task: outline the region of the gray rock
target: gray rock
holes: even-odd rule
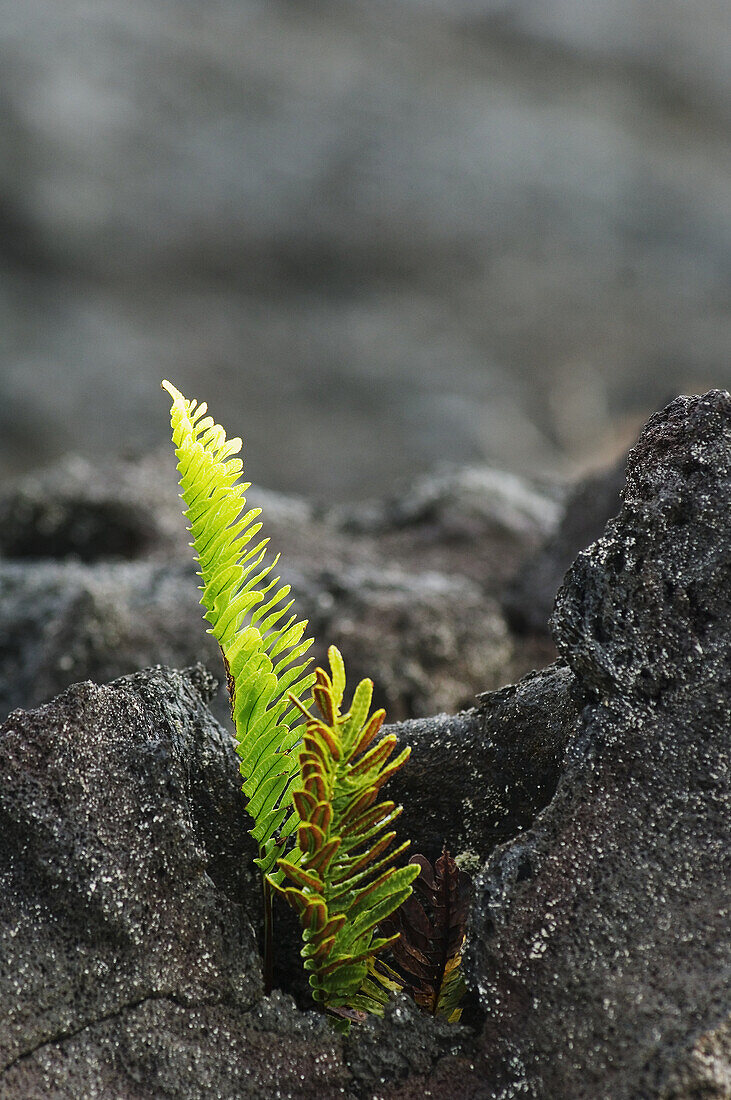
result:
[[[417,480],[407,493],[382,501],[367,502],[333,509],[332,516],[347,531],[379,531],[386,533],[405,528],[421,527],[435,529],[452,541],[472,541],[499,533],[509,536],[537,539],[543,538],[557,526],[560,510],[558,502],[516,475],[486,467],[466,467],[447,471]]]
[[[374,702],[386,708],[389,720],[397,721],[443,709],[451,712],[470,706],[480,688],[503,684],[514,657],[514,645],[498,607],[468,578],[420,570],[416,572],[386,566],[380,569],[356,568],[325,572],[315,576],[316,599],[301,598],[299,605],[309,618],[314,636],[320,640],[313,651],[318,664],[327,667],[326,644],[335,644],[343,653],[351,687],[364,677],[370,677],[375,683]]]
[[[403,993],[391,999],[382,1020],[371,1016],[363,1027],[351,1030],[345,1045],[345,1056],[348,1066],[361,1087],[368,1087],[378,1093],[386,1083],[392,1088],[407,1078],[428,1078],[435,1063],[448,1054],[459,1051],[464,1044],[468,1034],[464,1028],[449,1024],[445,1019],[433,1018],[421,1011],[413,1000]]]
[[[273,997],[273,1011],[263,1011],[264,1000],[248,1014],[229,1005],[204,1003],[195,1005],[181,1004],[170,997],[150,998],[91,1023],[78,1032],[39,1047],[0,1074],[3,1095],[10,1100],[112,1100],[122,1096],[142,1100],[264,1100],[321,1100],[326,1096],[355,1100],[350,1074],[342,1061],[339,1042],[322,1016],[298,1013],[290,998]]]
[[[410,721],[388,728],[412,748],[408,765],[391,780],[389,795],[405,807],[398,826],[403,835],[414,838],[419,850],[433,860],[439,855],[444,842],[468,869],[478,868],[495,845],[523,831],[552,799],[562,769],[564,752],[577,724],[578,712],[572,696],[576,681],[568,667],[556,665],[527,676],[516,685],[482,696],[478,706],[466,712]]]
[[[238,789],[235,754],[229,736],[213,722],[205,706],[215,685],[201,666],[186,674],[150,671],[108,686],[78,684],[41,710],[12,713],[0,730],[2,849],[0,937],[2,941],[0,1058],[3,1069],[18,1063],[46,1044],[72,1036],[91,1025],[156,1000],[191,1006],[222,1003],[243,1012],[261,993],[258,951],[246,908],[256,896],[255,879],[244,861],[225,861],[231,850],[252,850],[244,828],[243,800]]]
[[[661,1100],[727,1100],[731,1095],[731,1016],[718,1027],[700,1036],[690,1050],[684,1051],[661,1090]]]
[[[153,1099],[293,1097],[399,1095],[401,1087],[421,1087],[445,1096],[474,1071],[472,1032],[423,1016],[409,1000],[395,1000],[384,1019],[353,1030],[345,1045],[317,1013],[297,1011],[292,998],[277,991],[267,998],[261,996],[259,957],[250,921],[258,922],[258,891],[232,742],[205,708],[215,684],[200,665],[183,673],[153,668],[103,687],[79,683],[39,711],[14,711],[0,731],[0,814],[5,840],[0,860],[0,989],[4,1009],[0,1029],[0,1092],[10,1100],[82,1097],[97,1100],[124,1095]],[[496,737],[515,713],[515,735],[527,737],[526,719],[540,707],[539,679],[493,702]],[[298,985],[301,963],[291,929],[279,917],[277,940],[280,978],[290,990]],[[570,675],[565,668],[547,676],[546,711],[565,691]],[[412,819],[417,847],[429,850],[429,827]],[[437,792],[428,769],[415,770],[424,779],[421,807]],[[525,790],[532,781],[523,769],[510,777],[504,765],[502,779]],[[478,799],[480,780],[474,767],[465,777],[464,789]],[[427,743],[411,736],[422,762]]]
[[[11,1100],[46,1097],[272,1097],[406,1098],[427,1095],[495,1100],[528,1095],[540,1100],[685,1100],[727,1096],[729,995],[728,874],[731,785],[728,766],[729,620],[728,568],[731,527],[731,396],[715,390],[701,398],[680,398],[651,419],[629,458],[622,508],[599,541],[578,556],[559,595],[553,629],[562,661],[480,701],[466,713],[407,722],[393,728],[413,746],[412,763],[393,780],[391,793],[405,803],[401,832],[432,857],[446,835],[466,865],[484,861],[471,920],[468,974],[481,1009],[468,1006],[465,1031],[415,1017],[413,1007],[396,1001],[387,1017],[342,1040],[281,992],[263,999],[253,927],[258,903],[233,748],[204,705],[212,690],[209,673],[149,670],[105,687],[79,684],[38,712],[13,712],[0,731],[0,815],[5,841],[0,857],[0,1048],[4,1061],[0,1090]],[[295,947],[281,935],[280,981],[294,992]],[[104,563],[122,571],[151,562]],[[325,523],[336,546],[343,534]]]
[[[158,444],[167,424],[158,381],[165,374],[206,399],[245,437],[257,479],[283,490],[343,501],[378,493],[397,475],[409,479],[442,461],[491,463],[529,474],[587,456],[621,418],[636,416],[699,378],[729,379],[727,361],[729,7],[714,0],[593,0],[395,0],[386,7],[357,0],[271,4],[256,0],[99,2],[81,23],[73,0],[3,0],[0,69],[0,462],[7,473],[82,447],[89,458]]]
[[[483,1051],[494,1067],[495,1095],[618,1100],[665,1095],[724,1096],[722,1033],[703,1041],[726,1021],[730,1010],[729,872],[731,792],[728,758],[728,695],[731,688],[728,566],[731,541],[731,396],[714,390],[701,398],[679,398],[651,419],[629,457],[623,507],[602,538],[577,558],[558,597],[554,623],[556,644],[576,677],[575,697],[586,704],[553,800],[524,835],[493,854],[479,880],[471,934],[470,965],[487,1018]],[[677,1092],[684,1075],[696,1091]]]
[[[601,536],[606,524],[617,512],[620,502],[620,492],[623,486],[626,462],[624,458],[610,468],[583,479],[572,488],[566,500],[561,518],[556,531],[551,534],[542,547],[521,566],[502,594],[501,603],[511,627],[521,633],[533,632],[547,635],[556,594],[569,567],[578,553]]]
[[[556,507],[550,497],[492,471],[469,472],[469,492],[460,492],[461,477],[454,475],[427,518],[413,503],[427,494],[423,484],[406,493],[378,518],[366,510],[354,531],[352,513],[320,512],[303,500],[252,487],[248,503],[262,507],[265,530],[282,556],[281,575],[292,584],[299,613],[310,620],[316,662],[325,663],[327,646],[334,641],[342,650],[353,682],[368,674],[376,681],[378,705],[385,705],[392,721],[470,705],[476,693],[512,680],[537,661],[534,649],[514,646],[496,599],[501,582],[548,530]],[[172,453],[164,452],[133,461],[108,462],[97,467],[75,458],[6,486],[0,496],[0,623],[0,715],[15,707],[37,706],[77,680],[106,681],[160,661],[175,668],[203,659],[219,680],[224,677],[218,649],[203,623],[189,537],[182,516]],[[226,723],[228,710],[223,693],[212,702],[217,718]],[[404,526],[400,515],[414,517]]]
[[[102,561],[91,565],[78,562],[35,561],[0,563],[0,617],[2,621],[0,652],[0,711],[3,715],[13,708],[36,706],[50,699],[70,684],[86,678],[102,683],[159,660],[173,666],[204,660],[217,676],[223,676],[216,643],[206,631],[201,615],[194,564],[167,564],[151,561],[113,563]],[[216,714],[224,721],[227,713],[225,699],[219,695],[215,701]]]
[[[142,1100],[236,1098],[351,1096],[340,1042],[320,1015],[299,1013],[290,997],[277,993],[262,999],[260,957],[250,918],[259,923],[259,892],[233,743],[204,706],[216,685],[201,666],[181,673],[155,668],[103,687],[80,683],[38,711],[12,713],[0,731],[2,850],[0,854],[0,1093],[9,1100],[133,1097]]]

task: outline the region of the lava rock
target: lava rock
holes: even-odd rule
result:
[[[90,679],[101,684],[158,660],[174,667],[202,661],[223,678],[217,644],[207,632],[201,614],[194,563],[179,561],[168,564],[152,561],[86,563],[75,561],[0,562],[0,714],[19,707],[38,706],[75,682]],[[225,721],[227,710],[226,698],[218,693],[212,703],[220,720]]]
[[[418,479],[399,494],[387,498],[331,509],[327,515],[333,523],[351,535],[367,534],[385,541],[386,551],[396,559],[417,550],[424,569],[452,572],[458,563],[460,573],[478,582],[492,595],[500,593],[507,579],[515,573],[516,565],[554,533],[562,513],[562,492],[557,486],[545,484],[540,486],[513,474],[483,466],[473,466],[447,470]]]
[[[0,78],[0,292],[0,477],[83,444],[89,456],[156,444],[165,428],[159,377],[168,372],[183,390],[226,410],[247,439],[257,478],[280,488],[341,501],[380,491],[397,469],[409,478],[441,461],[499,463],[521,471],[548,468],[593,452],[618,418],[654,406],[657,396],[704,376],[726,380],[729,220],[727,198],[731,13],[720,0],[593,0],[395,0],[387,5],[327,0],[291,5],[250,0],[144,0],[94,6],[94,19],[79,20],[76,0],[5,2]]]
[[[158,489],[175,478],[173,454],[153,454],[137,461],[101,462],[93,464],[77,455],[64,457],[55,466],[20,478],[6,487],[0,497],[0,556],[13,560],[72,560],[84,562],[135,560],[153,555],[163,558],[180,545],[179,507],[175,506],[173,495]]]
[[[728,718],[731,687],[731,591],[728,583],[731,548],[731,396],[715,390],[702,397],[679,398],[650,420],[629,457],[622,509],[596,544],[578,556],[559,594],[553,626],[557,646],[576,677],[575,698],[585,704],[554,798],[529,831],[493,854],[480,877],[471,928],[470,967],[487,1019],[482,1041],[496,1095],[611,1100],[665,1096],[724,1096],[722,1026],[730,1011],[729,871],[731,803]],[[683,1091],[682,1081],[695,1080],[696,1091]]]
[[[354,1100],[421,1082],[427,1090],[462,1073],[472,1041],[469,1031],[426,1017],[401,997],[385,1017],[351,1033],[346,1046],[317,1012],[299,1012],[291,997],[278,992],[262,998],[259,953],[251,922],[258,922],[259,890],[251,861],[253,855],[232,741],[206,708],[216,684],[201,665],[183,672],[152,668],[102,687],[79,683],[38,711],[14,711],[0,730],[0,819],[4,840],[0,857],[0,1093],[9,1100],[38,1100],[48,1097],[100,1100],[125,1095],[154,1100],[341,1096]],[[278,923],[277,953],[288,950],[286,939]],[[288,963],[301,972],[298,943]]]
[[[321,1016],[299,1013],[290,998],[262,999],[260,957],[249,916],[257,915],[259,895],[233,745],[205,705],[216,685],[200,665],[182,674],[154,668],[103,687],[80,683],[38,711],[13,713],[0,731],[0,820],[4,837],[0,858],[0,1092],[10,1100],[52,1097],[106,1098],[116,1096],[196,1098],[289,1095],[312,1097],[338,1093],[349,1078],[337,1040]]]
[[[295,589],[305,594],[298,604],[307,615],[313,635],[319,640],[312,651],[318,665],[327,668],[327,645],[335,644],[343,653],[351,686],[366,676],[374,681],[374,705],[383,706],[392,722],[445,709],[453,713],[472,704],[477,690],[502,684],[515,656],[514,646],[498,606],[469,578],[422,570],[415,572],[390,566],[379,569],[355,567],[338,571],[326,570]],[[314,599],[306,598],[314,586]]]
[[[411,721],[391,728],[412,747],[412,763],[395,777],[389,793],[406,804],[399,829],[431,858],[446,837],[464,865],[487,859],[476,886],[466,974],[480,1005],[465,1013],[466,1028],[449,1030],[397,999],[385,1017],[342,1039],[317,1014],[301,1012],[285,993],[263,998],[256,938],[258,892],[233,746],[206,706],[214,686],[204,667],[178,674],[158,667],[102,687],[80,683],[37,712],[14,711],[0,730],[0,1004],[0,1091],[11,1100],[46,1097],[229,1098],[344,1096],[349,1100],[442,1096],[584,1100],[674,1100],[725,1095],[728,1066],[729,973],[728,900],[731,803],[729,768],[731,469],[731,396],[715,390],[701,398],[680,398],[651,419],[629,458],[622,508],[598,542],[578,556],[558,596],[553,626],[561,661],[455,716]],[[152,565],[146,561],[114,563],[120,570]]]
[[[501,602],[511,628],[519,633],[549,634],[549,622],[553,609],[556,594],[569,567],[578,553],[601,536],[606,524],[618,511],[625,474],[625,458],[610,468],[583,479],[570,492],[558,527],[541,548],[525,562],[504,590]]]
[[[82,1030],[36,1048],[0,1075],[3,1094],[9,1100],[111,1100],[121,1096],[144,1100],[268,1100],[274,1097],[320,1100],[327,1095],[352,1100],[358,1095],[347,1087],[352,1078],[341,1058],[341,1045],[322,1015],[298,1013],[291,999],[277,995],[263,1000],[249,1013],[222,1004],[178,1004],[173,997],[151,997],[87,1025]]]
[[[556,505],[549,495],[491,471],[469,472],[433,487],[418,485],[376,518],[366,508],[356,531],[350,514],[319,511],[305,501],[252,487],[247,502],[262,508],[266,531],[282,556],[281,573],[297,595],[297,609],[321,643],[312,650],[317,663],[326,663],[326,646],[333,641],[342,649],[351,678],[374,677],[379,705],[385,705],[392,721],[471,705],[475,694],[517,678],[543,656],[535,647],[514,644],[497,601],[501,578],[510,573],[552,526]],[[160,662],[175,668],[203,660],[218,679],[225,679],[218,648],[203,622],[192,551],[181,511],[173,454],[166,451],[136,459],[93,466],[76,458],[6,486],[0,496],[0,641],[0,716],[14,708],[39,706],[73,682],[88,679],[101,683]],[[223,693],[211,703],[217,718],[225,724],[229,709]],[[433,502],[427,521],[424,500]]]
[[[362,1028],[352,1029],[345,1046],[345,1057],[348,1065],[361,1087],[368,1086],[375,1090],[382,1089],[386,1082],[391,1086],[410,1077],[428,1077],[434,1064],[445,1055],[460,1047],[467,1035],[466,1029],[448,1023],[445,1019],[432,1017],[420,1010],[414,1000],[402,993],[390,999],[382,1019],[370,1017]]]
[[[564,752],[578,722],[578,711],[572,696],[576,681],[568,666],[555,665],[527,676],[517,684],[481,697],[479,705],[463,713],[409,721],[387,728],[412,748],[408,764],[390,780],[390,796],[404,806],[398,829],[418,843],[418,850],[434,861],[444,844],[471,870],[480,865],[496,845],[526,828],[554,794],[562,768]]]
[[[229,736],[212,721],[205,705],[214,685],[202,667],[188,675],[152,671],[105,687],[80,683],[41,710],[12,713],[0,731],[2,849],[1,994],[4,1009],[0,1056],[5,1067],[55,1037],[73,1034],[91,1022],[158,997],[191,1004],[224,1001],[245,1009],[258,997],[261,988],[255,939],[242,904],[253,887],[247,872],[216,884],[206,845],[214,841],[219,855],[224,836],[232,835],[246,848],[241,796],[236,789],[236,762]]]
[[[731,1095],[731,1016],[719,1026],[700,1036],[690,1050],[685,1051],[661,1088],[661,1100],[722,1100]]]

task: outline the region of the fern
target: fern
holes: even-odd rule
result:
[[[259,847],[257,863],[263,874],[282,879],[275,866],[282,839],[292,836],[299,822],[291,796],[298,780],[297,755],[292,751],[302,734],[301,700],[309,697],[315,677],[306,671],[309,660],[304,657],[312,641],[303,637],[307,624],[291,613],[290,587],[271,576],[279,557],[267,558],[267,538],[260,538],[259,508],[245,511],[248,483],[242,483],[241,439],[227,439],[224,430],[206,415],[207,405],[188,400],[167,380],[162,383],[172,398],[171,425],[178,463],[181,493],[199,567],[201,599],[210,628],[221,649],[225,665],[247,808],[255,823],[251,832]]]
[[[433,867],[423,855],[414,855],[409,862],[418,868],[413,894],[383,923],[381,931],[387,935],[401,934],[391,949],[396,970],[386,967],[380,960],[374,970],[374,978],[389,990],[404,989],[428,1013],[445,1017],[450,1022],[458,1022],[462,1011],[460,1004],[466,988],[461,967],[471,890],[470,876],[458,867],[445,847]]]
[[[333,646],[329,651],[332,676],[317,668],[313,695],[323,718],[312,715],[299,700],[292,699],[308,720],[299,755],[299,781],[292,795],[301,821],[297,831],[299,859],[280,858],[277,864],[291,884],[277,887],[299,914],[304,929],[302,954],[315,1001],[343,1017],[358,1018],[361,1012],[382,1014],[386,996],[368,977],[375,955],[391,945],[399,936],[377,936],[376,928],[411,894],[411,884],[420,871],[419,866],[394,867],[392,862],[410,846],[408,840],[386,854],[397,834],[389,829],[402,810],[391,801],[377,801],[381,786],[405,763],[411,751],[407,747],[389,763],[397,739],[391,734],[374,743],[386,714],[380,709],[369,718],[373,682],[364,679],[357,687],[348,713],[340,713],[345,685],[345,670],[340,652]]]

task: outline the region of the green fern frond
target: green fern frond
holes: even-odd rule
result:
[[[388,851],[397,835],[389,828],[402,810],[391,802],[378,802],[378,793],[385,780],[405,763],[411,751],[407,747],[389,764],[397,739],[391,734],[374,743],[385,716],[381,709],[368,718],[373,684],[366,679],[357,686],[349,712],[340,714],[346,674],[339,651],[331,646],[329,654],[332,676],[317,668],[313,695],[323,719],[313,716],[299,701],[293,700],[308,719],[299,754],[299,780],[292,795],[300,818],[297,834],[299,859],[279,859],[277,864],[291,884],[274,884],[298,913],[303,927],[303,957],[315,1001],[332,1010],[359,1010],[382,1015],[386,996],[369,975],[374,956],[392,944],[399,936],[379,936],[376,928],[410,896],[419,866],[393,867],[393,862],[410,846],[408,841]]]
[[[304,721],[296,704],[309,697],[316,677],[307,671],[310,640],[303,637],[308,624],[291,613],[290,587],[271,575],[279,558],[267,556],[268,538],[261,538],[260,508],[246,509],[245,494],[251,484],[238,481],[243,472],[240,438],[227,439],[224,430],[207,414],[207,405],[188,400],[168,380],[161,383],[172,397],[171,424],[179,471],[181,493],[199,567],[201,599],[209,629],[219,643],[226,668],[244,790],[254,825],[252,832],[261,852],[257,862],[264,874],[274,871],[280,839],[292,835],[299,821],[291,799],[298,777],[297,754],[292,751],[300,739]]]

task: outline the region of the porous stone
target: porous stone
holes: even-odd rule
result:
[[[408,764],[390,780],[390,795],[405,807],[398,826],[405,836],[417,838],[420,850],[432,860],[438,856],[444,843],[473,870],[497,844],[525,829],[554,794],[563,763],[564,752],[578,721],[578,711],[572,695],[576,680],[569,668],[558,664],[525,677],[518,684],[481,696],[479,705],[463,713],[414,720],[387,728],[412,748]]]
[[[629,457],[622,508],[602,537],[576,559],[558,596],[553,626],[557,647],[575,675],[574,698],[585,703],[554,798],[528,831],[492,855],[479,880],[470,937],[470,969],[487,1015],[482,1048],[493,1065],[494,1096],[616,1100],[663,1095],[723,1097],[722,1045],[718,1031],[730,1010],[729,876],[731,801],[728,716],[731,685],[731,599],[728,582],[731,539],[731,396],[714,390],[700,398],[679,398],[650,420]],[[704,1080],[698,1066],[705,1045],[715,1065]],[[693,1092],[667,1082],[694,1079]]]
[[[410,765],[394,778],[389,793],[406,805],[398,828],[431,857],[446,838],[467,866],[486,860],[475,892],[467,972],[478,1006],[466,1001],[465,1030],[415,1017],[414,1007],[396,1000],[386,1017],[343,1040],[281,993],[263,998],[255,933],[258,899],[233,747],[206,707],[212,687],[207,671],[148,670],[104,687],[79,684],[37,712],[13,712],[0,731],[0,976],[1,1093],[11,1099],[131,1096],[136,1100],[283,1096],[402,1100],[425,1096],[504,1100],[525,1096],[541,1100],[717,1100],[728,1097],[729,939],[729,692],[731,688],[728,569],[731,528],[731,396],[714,391],[701,398],[681,398],[651,419],[629,458],[622,508],[600,539],[575,561],[558,598],[554,627],[560,662],[481,699],[467,712],[389,727],[413,747]],[[298,960],[284,935],[279,977],[286,989]]]
[[[246,870],[217,882],[216,861],[228,847],[227,834],[247,848],[231,738],[213,722],[203,701],[211,695],[211,677],[200,667],[187,675],[152,671],[109,685],[78,684],[39,711],[12,712],[0,731],[2,848],[1,997],[4,1008],[0,1055],[4,1066],[57,1035],[72,1034],[93,1021],[154,997],[192,1003],[226,1001],[245,1009],[260,992],[256,945],[244,906],[253,881]]]
[[[248,1014],[228,1004],[179,1004],[171,997],[148,997],[139,1004],[130,1005],[71,1034],[33,1050],[0,1075],[4,1096],[11,1100],[113,1100],[121,1096],[133,1100],[225,1100],[320,1100],[328,1096],[354,1100],[359,1094],[348,1087],[352,1077],[342,1060],[341,1044],[322,1016],[298,1012],[291,999],[276,994],[259,1002]]]
[[[337,1039],[321,1016],[301,1014],[282,994],[262,1000],[260,956],[250,917],[258,923],[259,891],[232,741],[205,706],[215,685],[202,665],[182,673],[154,668],[105,686],[78,684],[38,711],[14,712],[0,730],[0,821],[4,837],[0,857],[0,1093],[9,1100],[44,1098],[213,1098],[337,1095],[349,1079]]]
[[[434,1065],[443,1056],[460,1049],[469,1033],[462,1027],[449,1024],[446,1020],[432,1017],[421,1011],[413,1000],[403,993],[393,997],[386,1008],[384,1019],[370,1017],[363,1027],[351,1031],[345,1046],[345,1060],[362,1089],[369,1087],[377,1094],[386,1086],[389,1092],[406,1078],[428,1078]]]
[[[720,1026],[700,1035],[690,1049],[682,1052],[677,1064],[670,1072],[660,1091],[661,1100],[727,1100],[731,1095],[731,1017],[728,1017]]]

